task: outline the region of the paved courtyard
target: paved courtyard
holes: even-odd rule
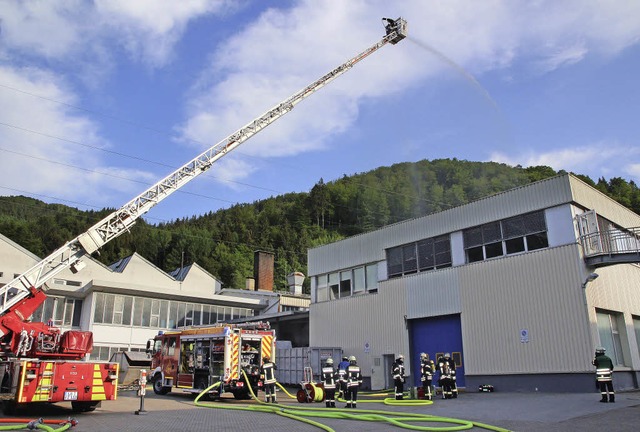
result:
[[[349,415],[363,415],[369,417],[369,421],[315,417],[304,417],[328,426],[336,431],[399,431],[404,429],[379,420],[373,421],[370,414],[341,409],[345,404],[339,404],[336,410],[324,409],[324,403],[301,404],[279,391],[279,407],[272,413],[249,411],[245,407],[258,407],[255,401],[236,401],[231,397],[215,402],[206,402],[207,407],[194,406],[193,396],[177,392],[159,396],[148,390],[144,403],[145,415],[134,414],[140,407],[140,400],[134,391],[120,391],[117,401],[105,402],[92,413],[74,414],[68,404],[32,406],[17,413],[22,418],[66,419],[73,416],[79,423],[71,430],[82,431],[220,431],[304,432],[322,430],[317,426],[286,417],[287,409],[315,408],[323,414],[329,411]],[[437,421],[409,423],[418,426],[446,429],[466,425],[468,430],[509,430],[522,432],[535,431],[637,431],[640,427],[640,392],[618,393],[616,403],[599,404],[599,393],[496,393],[461,393],[459,398],[450,400],[436,399],[432,405],[414,406],[391,406],[380,403],[365,403],[364,399],[357,405],[360,410],[384,410],[390,415],[405,412],[457,419],[458,423],[445,423]]]

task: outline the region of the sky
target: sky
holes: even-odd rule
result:
[[[291,192],[308,192],[321,178],[325,182],[397,163],[448,158],[526,166],[544,165],[598,178],[622,177],[640,184],[640,2],[629,0],[395,0],[183,0],[179,1],[127,0],[0,0],[0,196],[24,195],[85,210],[121,207],[187,162],[384,37],[383,17],[403,17],[408,22],[408,37],[395,45],[387,44],[216,163],[207,171],[154,207],[145,217],[149,223],[167,222]]]

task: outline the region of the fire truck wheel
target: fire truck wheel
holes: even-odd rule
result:
[[[158,394],[159,395],[163,395],[167,394],[170,390],[170,387],[164,387],[162,384],[162,380],[161,375],[157,374],[154,378],[153,383],[153,387],[154,393]]]
[[[99,401],[92,402],[86,401],[71,401],[72,411],[77,413],[82,412],[90,412],[94,411],[99,403]]]

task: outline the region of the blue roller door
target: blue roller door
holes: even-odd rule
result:
[[[456,362],[456,377],[458,387],[465,387],[464,370],[464,360],[460,316],[460,314],[449,315],[412,320],[410,322],[411,362],[415,386],[421,385],[420,380],[419,368],[420,362],[420,353],[424,352],[428,354],[429,358],[437,362],[436,354],[445,353],[450,353]]]

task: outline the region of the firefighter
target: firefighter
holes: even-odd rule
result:
[[[339,393],[338,397],[344,399],[346,396],[346,370],[349,365],[349,360],[347,356],[343,356],[341,361],[338,366],[338,380],[337,385]]]
[[[444,360],[448,363],[449,367],[449,372],[451,379],[450,383],[452,396],[454,398],[458,398],[458,391],[456,379],[456,365],[454,359],[446,352]]]
[[[405,377],[404,357],[401,353],[396,359],[392,367],[392,376],[394,381],[395,395],[395,400],[402,400],[403,398]]]
[[[432,393],[431,389],[434,370],[434,363],[432,360],[428,360],[428,357],[426,353],[421,353],[421,363],[420,367],[422,387],[423,387],[424,397],[428,400],[432,400]]]
[[[355,356],[349,356],[349,366],[347,367],[345,376],[346,378],[346,396],[347,404],[345,408],[356,408],[357,398],[358,389],[362,383],[362,375]]]
[[[607,402],[615,403],[615,396],[612,382],[613,368],[613,362],[605,353],[605,348],[599,346],[595,351],[595,357],[591,363],[596,367],[596,379],[600,389],[601,394],[601,398],[600,402],[606,403]]]
[[[322,379],[324,387],[326,407],[329,408],[335,408],[336,378],[336,371],[333,366],[334,363],[331,357],[326,360],[325,365],[322,369]]]
[[[269,356],[263,356],[263,363],[261,369],[261,373],[263,381],[264,386],[265,398],[265,403],[276,403],[275,384],[276,383],[275,372],[277,366],[271,361]]]
[[[442,399],[449,399],[453,398],[453,393],[452,389],[453,381],[451,372],[450,367],[450,363],[448,360],[451,354],[447,353],[443,356],[438,359],[438,369],[440,374],[439,379],[439,384],[442,389]]]

